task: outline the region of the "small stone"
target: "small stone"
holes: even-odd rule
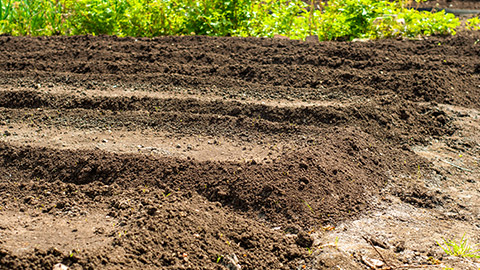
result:
[[[97,227],[99,228],[94,228],[94,234],[99,235],[105,234],[105,229],[102,227]]]
[[[300,177],[299,180],[299,182],[305,185],[306,185],[310,182],[309,181],[306,177]]]
[[[61,263],[57,263],[59,264],[55,264],[52,269],[53,270],[68,270],[69,268],[69,267]]]
[[[241,265],[239,264],[239,260],[235,253],[230,254],[232,255],[228,255],[223,258],[223,265],[229,270],[241,270]]]
[[[108,140],[107,139],[103,139],[102,142],[104,143],[108,143]]]
[[[24,198],[24,203],[27,204],[31,204],[33,200],[33,197],[31,196],[27,196],[29,197]]]
[[[361,258],[364,263],[372,269],[378,269],[384,266],[384,262],[380,261],[381,260],[371,258],[364,256],[361,257]]]
[[[177,143],[176,148],[181,148],[181,146],[182,145],[178,144]]]

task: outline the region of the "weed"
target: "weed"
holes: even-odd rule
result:
[[[480,18],[478,17],[474,17],[472,18],[467,20],[466,25],[466,29],[471,30],[480,30]]]
[[[448,240],[444,238],[442,238],[444,246],[437,241],[437,244],[443,249],[446,254],[453,256],[461,257],[466,258],[480,258],[480,249],[475,248],[479,245],[477,244],[472,246],[468,244],[468,241],[464,234],[460,240],[461,241],[457,242],[453,240]]]
[[[304,200],[300,200],[310,209],[311,212],[315,214],[315,212],[313,208]]]
[[[420,181],[422,177],[420,166],[419,164],[417,167],[417,181]]]

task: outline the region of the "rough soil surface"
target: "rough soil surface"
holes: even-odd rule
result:
[[[447,256],[437,244],[442,238],[457,239],[464,234],[472,244],[480,241],[479,183],[480,157],[480,33],[464,32],[454,37],[432,37],[416,41],[384,41],[353,43],[330,42],[316,43],[276,39],[242,38],[176,37],[148,39],[80,36],[76,37],[0,37],[0,269],[51,269],[59,262],[73,269],[252,269],[359,269],[379,268],[478,269],[478,261]]]
[[[471,10],[480,10],[480,3],[479,1],[471,0],[454,0],[456,1],[448,0],[428,0],[426,1],[418,4],[419,6],[428,7],[456,9]],[[416,6],[417,4],[413,1],[411,5]]]

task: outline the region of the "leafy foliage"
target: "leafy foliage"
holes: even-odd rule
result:
[[[151,37],[163,35],[188,35],[239,36],[254,36],[271,37],[277,34],[300,40],[310,35],[317,35],[322,40],[351,40],[355,38],[367,38],[371,39],[405,37],[410,38],[423,35],[454,34],[460,22],[452,14],[423,12],[407,8],[405,1],[361,0],[330,0],[327,4],[314,0],[309,5],[301,0],[124,0],[0,0],[0,32],[15,35],[52,35],[103,34],[123,36],[140,36]],[[466,26],[474,29],[478,26],[478,22],[473,21]]]
[[[468,19],[466,23],[466,29],[471,30],[480,30],[480,18],[478,17],[475,17]]]
[[[321,23],[319,34],[320,38],[324,40],[364,38],[374,39],[379,38],[412,37],[438,34],[442,35],[449,34],[455,34],[455,28],[460,25],[459,20],[452,14],[445,14],[444,11],[434,13],[406,8],[404,2],[399,1],[357,0],[331,0],[325,8],[325,11],[319,15]]]
[[[40,0],[34,0],[8,1],[0,0],[0,33],[9,33],[15,35],[43,35],[60,34],[63,30],[61,28],[63,20],[62,16],[63,8],[60,2]]]

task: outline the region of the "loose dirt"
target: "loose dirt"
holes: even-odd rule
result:
[[[448,266],[460,269],[479,269],[478,260],[447,256],[436,242],[466,236],[472,244],[480,242],[479,234],[480,104],[480,35],[475,32],[463,32],[453,37],[431,37],[416,41],[334,42],[316,43],[277,39],[245,38],[167,37],[153,39],[81,36],[73,37],[0,37],[0,269],[52,269],[55,264],[62,263],[72,269],[320,269],[416,268],[442,269]]]

